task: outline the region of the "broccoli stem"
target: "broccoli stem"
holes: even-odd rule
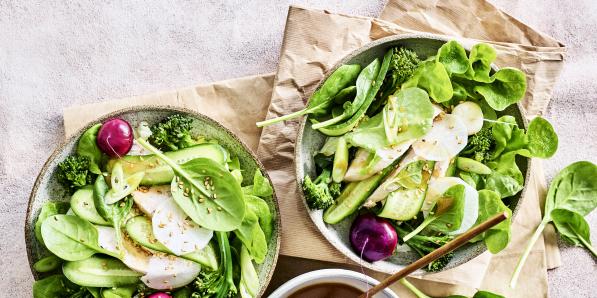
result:
[[[542,221],[537,228],[535,232],[530,239],[519,261],[511,278],[510,286],[513,290],[516,286],[518,278],[531,251],[534,245],[541,235],[544,229],[550,220],[546,215]]]
[[[406,242],[419,233],[428,225],[436,219],[436,217],[432,215],[430,215],[415,229],[411,232],[405,236],[403,237],[403,241]]]
[[[432,297],[428,296],[422,292],[411,283],[405,278],[401,279],[400,278],[399,282],[408,289],[419,298],[430,298]]]

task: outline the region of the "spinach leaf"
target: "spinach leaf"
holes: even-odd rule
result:
[[[456,74],[462,74],[466,73],[469,69],[469,63],[468,58],[466,52],[462,46],[456,41],[452,40],[442,45],[438,51],[436,58],[436,61],[442,63],[449,75]]]
[[[44,242],[41,231],[42,223],[49,217],[58,214],[64,214],[68,211],[69,207],[69,203],[65,202],[46,202],[42,207],[34,226],[34,233],[37,240],[44,246]]]
[[[434,101],[439,103],[447,101],[451,99],[453,95],[453,90],[449,75],[443,64],[435,60],[427,60],[422,62],[414,73],[412,77],[402,85],[402,88],[417,87],[424,89]]]
[[[106,198],[110,191],[103,175],[98,175],[94,184],[94,203],[99,214],[115,228],[117,242],[121,248],[122,246],[122,226],[133,206],[133,202],[132,198],[128,197],[122,201],[111,204],[107,204]]]
[[[260,197],[265,198],[269,197],[273,195],[273,189],[270,184],[268,179],[264,177],[260,170],[256,169],[253,180],[253,185],[243,187],[243,192],[251,195]]]
[[[442,196],[438,198],[432,210],[419,226],[407,235],[403,237],[403,241],[406,242],[424,229],[444,233],[452,232],[458,230],[463,220],[465,208],[465,190],[464,185],[458,184],[447,189]]]
[[[506,248],[511,238],[511,217],[508,217],[506,220],[493,227],[479,236],[474,238],[473,241],[478,241],[483,239],[488,249],[491,253],[495,254]],[[493,191],[489,190],[482,190],[478,192],[479,194],[479,216],[475,225],[477,225],[487,220],[496,214],[506,211],[511,216],[511,210],[502,202],[500,195]]]
[[[356,113],[365,102],[376,82],[375,80],[380,69],[380,63],[379,59],[374,59],[371,63],[362,70],[358,76],[356,82],[356,96],[352,102],[345,102],[343,105],[343,111],[340,115],[336,116],[331,119],[318,123],[312,125],[313,130],[329,126],[349,118]]]
[[[564,209],[554,209],[550,214],[553,222],[560,235],[560,237],[570,244],[578,246],[583,246],[591,252],[597,258],[597,251],[592,247],[590,237],[590,229],[588,224],[582,216],[577,213]]]
[[[133,285],[139,283],[139,278],[142,274],[129,268],[119,260],[110,257],[102,256],[95,256],[77,261],[66,262],[63,267],[63,273],[72,282],[85,287],[119,287]]]
[[[506,67],[500,69],[493,75],[489,79],[490,82],[481,84],[474,87],[475,91],[482,95],[487,102],[494,110],[501,111],[510,105],[515,103],[524,97],[526,90],[526,75],[518,69]]]
[[[531,156],[533,157],[546,158],[552,157],[558,149],[558,138],[551,124],[546,120],[540,117],[535,117],[530,123],[527,133],[528,139],[528,143],[527,147]]]
[[[55,215],[46,219],[42,225],[42,236],[47,248],[54,254],[62,259],[69,261],[76,261],[86,259],[98,252],[100,252],[117,257],[115,254],[100,248],[98,242],[98,233],[95,227],[90,223],[76,216],[68,215]]]
[[[80,292],[81,288],[71,282],[63,275],[59,274],[49,276],[37,281],[33,285],[33,298],[56,298],[73,297],[76,293]]]
[[[80,138],[78,142],[76,151],[78,155],[87,157],[89,160],[89,170],[93,173],[98,175],[102,173],[99,166],[102,158],[102,153],[97,145],[96,141],[98,132],[101,127],[101,124],[96,124],[84,132]]]
[[[211,159],[203,158],[197,158],[181,165],[176,169],[173,168],[176,173],[180,175],[172,181],[171,188],[173,197],[176,202],[193,221],[205,228],[217,231],[231,231],[239,228],[245,215],[246,208],[241,187],[233,176],[225,169]],[[210,187],[208,191],[204,185]],[[203,187],[204,191],[200,190]]]
[[[548,223],[554,220],[551,215],[554,210],[565,210],[576,214],[581,217],[585,216],[597,207],[597,172],[597,166],[588,161],[580,161],[572,164],[563,169],[552,181],[549,188],[546,199],[543,219],[531,237],[525,249],[511,278],[510,285],[513,289],[515,287],[523,266],[532,248],[541,235],[544,229]],[[565,229],[564,236],[569,238],[572,234],[566,229],[572,230],[580,236],[578,241],[587,235],[582,223],[573,215],[576,218],[562,218],[563,211],[556,211],[555,213],[559,225]],[[564,213],[566,216],[570,213]],[[574,227],[570,226],[565,225],[574,225]]]
[[[348,120],[326,127],[319,128],[319,131],[328,136],[339,136],[347,133],[357,126],[364,116],[371,105],[385,78],[392,58],[392,51],[388,51],[384,56],[383,61],[374,81],[372,83],[372,87],[366,95],[365,102],[360,107]]]
[[[244,246],[248,249],[251,256],[257,263],[262,263],[265,259],[267,252],[267,241],[264,233],[259,224],[259,218],[251,208],[248,208],[245,214],[245,216],[240,227],[234,231],[236,236],[241,240]]]
[[[361,70],[361,66],[357,64],[353,65],[342,65],[332,73],[319,89],[314,92],[309,101],[306,108],[302,110],[276,118],[259,122],[255,125],[259,127],[270,125],[281,121],[288,120],[304,115],[309,114],[319,115],[321,116],[327,114],[330,107],[333,103],[333,98],[343,89],[353,84],[357,78]]]

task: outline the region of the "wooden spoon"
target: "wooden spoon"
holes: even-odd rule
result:
[[[375,286],[371,288],[365,293],[359,296],[359,298],[367,298],[372,296],[399,280],[406,277],[411,273],[423,267],[452,251],[465,244],[473,238],[505,220],[509,217],[508,212],[504,212],[495,215],[486,221],[476,226],[464,233],[458,236],[449,242],[414,262],[384,280]]]

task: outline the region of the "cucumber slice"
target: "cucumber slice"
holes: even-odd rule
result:
[[[137,284],[141,275],[140,273],[130,269],[122,262],[114,258],[96,255],[80,261],[66,262],[63,266],[63,273],[70,281],[78,285],[88,287],[117,287]]]
[[[141,180],[140,185],[157,185],[170,183],[174,177],[174,172],[169,166],[164,164],[159,158],[154,155],[136,156],[127,156],[117,159],[111,159],[107,166],[108,172],[111,172],[116,163],[122,163],[125,178],[136,173],[145,172],[145,174]],[[228,153],[220,144],[206,143],[176,151],[167,152],[163,153],[168,157],[175,160],[179,165],[195,158],[208,158],[213,160],[224,167],[228,159]]]
[[[360,207],[382,182],[392,171],[402,158],[401,156],[395,160],[392,164],[384,169],[378,174],[371,177],[365,180],[348,184],[337,199],[335,204],[326,209],[323,215],[323,221],[329,224],[334,224],[338,223],[356,211]]]
[[[172,254],[166,247],[155,239],[153,233],[151,220],[144,216],[137,216],[128,221],[125,228],[127,233],[132,240],[143,247],[162,252]],[[208,267],[215,271],[218,267],[218,263],[216,251],[211,241],[207,246],[200,250],[182,255],[180,257],[200,264]]]
[[[93,190],[91,186],[87,186],[78,190],[72,195],[70,204],[73,212],[78,216],[94,224],[107,226],[111,224],[103,218],[98,212],[95,206],[93,195]]]
[[[386,199],[382,210],[377,216],[402,221],[410,220],[419,213],[424,201],[426,191],[419,189],[401,189],[391,193]]]
[[[155,239],[152,228],[151,220],[144,216],[139,216],[129,219],[126,224],[125,229],[130,238],[137,243],[147,248],[162,252],[169,253],[168,249],[162,244]]]
[[[455,163],[458,169],[468,172],[484,175],[488,175],[492,173],[492,170],[488,167],[482,163],[472,159],[463,157],[458,157]]]

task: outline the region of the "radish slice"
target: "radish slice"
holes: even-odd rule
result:
[[[433,118],[435,118],[439,115],[443,113],[445,114],[445,112],[442,107],[436,104],[432,104],[433,110]]]
[[[442,116],[436,121],[434,122],[432,127],[427,134],[415,142],[412,146],[416,154],[427,160],[436,161],[449,160],[458,154],[467,145],[468,132],[467,128],[462,122],[459,117],[448,114]]]
[[[468,132],[468,135],[472,135],[478,132],[482,129],[484,116],[482,111],[479,105],[470,101],[466,101],[459,104],[453,109],[452,114],[458,117],[462,120],[466,127]]]
[[[108,251],[118,254],[122,254],[121,260],[126,266],[134,270],[142,273],[146,273],[148,266],[151,254],[145,251],[132,243],[129,239],[125,237],[122,242],[125,247],[119,248],[116,239],[116,232],[114,228],[102,226],[96,226],[98,233],[98,243],[100,247]]]
[[[425,217],[433,207],[438,199],[451,187],[459,184],[465,187],[465,199],[463,219],[461,225],[458,230],[454,231],[448,234],[455,235],[463,233],[473,227],[478,217],[478,208],[479,204],[478,197],[478,193],[475,188],[472,187],[461,179],[454,177],[442,177],[440,178],[432,179],[429,184],[425,200],[422,209]]]
[[[158,205],[167,200],[171,198],[171,187],[168,183],[168,185],[153,186],[148,188],[144,188],[140,190],[137,190],[132,193],[133,200],[140,210],[146,214],[151,217]]]
[[[371,153],[364,149],[360,149],[359,148],[344,177],[344,181],[360,181],[368,178],[379,172],[405,153],[414,141],[412,141],[406,141],[391,147],[380,149],[376,151],[375,161],[373,165],[368,165],[371,161],[369,157]]]
[[[189,219],[185,213],[172,198],[168,198],[159,205],[155,211],[152,218],[152,226],[155,238],[170,250],[174,255],[180,255],[196,251],[205,247],[209,242],[213,235],[213,231],[199,227],[196,223]]]
[[[164,255],[156,255],[150,258],[147,273],[140,278],[144,284],[151,288],[161,290],[169,290],[187,285],[193,281],[198,275],[201,269],[200,265],[194,262],[186,260],[181,258]]]

